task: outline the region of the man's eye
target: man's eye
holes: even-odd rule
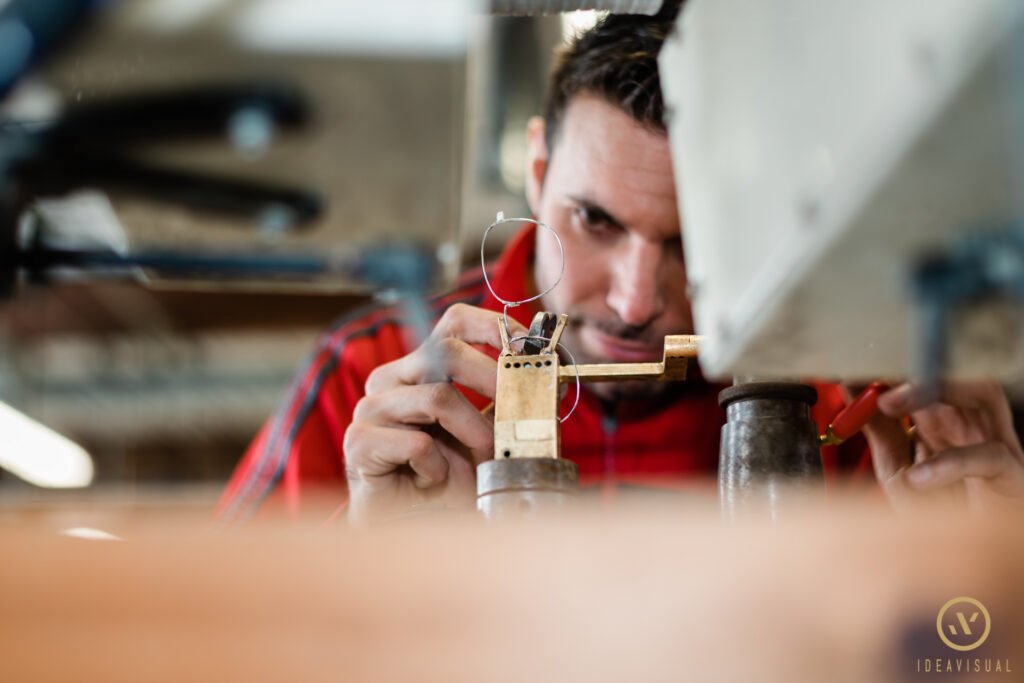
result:
[[[574,211],[574,216],[581,225],[584,230],[592,233],[605,235],[610,234],[614,234],[618,227],[613,223],[603,211],[598,210],[588,207],[577,207]]]

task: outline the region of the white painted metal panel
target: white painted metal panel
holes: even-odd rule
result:
[[[1020,27],[1024,3],[1007,0],[691,0],[661,57],[662,82],[670,109],[670,133],[682,218],[688,271],[699,333],[711,336],[701,364],[712,375],[868,378],[899,376],[911,371],[915,344],[914,310],[906,284],[912,265],[930,251],[945,248],[967,231],[1003,226],[1020,212],[1020,192],[1014,192],[1012,146],[1016,143],[1005,57],[1012,40],[1024,40]],[[959,316],[953,341],[953,368],[956,374],[1009,374],[1021,366],[1021,315],[1011,306],[991,305]]]

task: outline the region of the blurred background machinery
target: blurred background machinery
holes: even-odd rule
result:
[[[597,20],[594,11],[560,16],[499,16],[486,11],[515,13],[516,8],[487,8],[462,0],[397,0],[387,3],[256,0],[143,0],[129,3],[51,2],[50,11],[74,12],[69,29],[0,102],[5,144],[81,112],[111,111],[140,98],[151,106],[96,135],[79,136],[103,152],[112,148],[131,165],[115,169],[116,181],[75,184],[105,170],[95,159],[47,165],[71,179],[19,217],[19,233],[4,237],[23,246],[29,230],[62,247],[129,252],[284,254],[356,253],[377,245],[418,244],[436,254],[442,288],[473,257],[496,206],[519,215],[527,212],[522,192],[527,118],[540,111],[551,50],[579,24]],[[372,301],[377,288],[343,277],[296,279],[181,277],[151,269],[118,269],[131,277],[101,278],[82,278],[67,268],[19,280],[17,294],[0,302],[0,395],[4,403],[88,453],[89,468],[14,458],[0,473],[0,504],[27,508],[103,500],[115,506],[136,505],[156,492],[180,505],[208,506],[263,420],[271,413],[317,337],[345,312]],[[197,118],[195,95],[251,83],[280,86],[302,99],[299,125],[283,125],[249,109],[222,112],[221,133],[146,135],[179,116]],[[198,191],[193,177],[288,191],[293,202],[255,201],[239,206]],[[8,20],[33,3],[0,2]],[[74,487],[86,490],[44,492],[35,486]],[[172,175],[144,176],[141,169],[167,171]],[[159,107],[178,97],[178,110]],[[4,144],[7,161],[18,145]],[[498,250],[504,234],[488,245]]]

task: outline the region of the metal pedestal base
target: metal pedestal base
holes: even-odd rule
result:
[[[564,459],[542,458],[515,458],[486,461],[477,467],[477,506],[486,518],[493,519],[519,516],[564,508],[574,500],[578,489],[578,469],[576,464]]]
[[[723,513],[730,519],[747,512],[765,513],[775,518],[791,491],[818,488],[823,484],[823,468],[816,426],[810,416],[810,407],[817,401],[817,393],[812,387],[800,384],[756,382],[737,385],[724,390],[719,394],[719,403],[726,410],[727,421],[722,430],[719,469],[719,488]]]

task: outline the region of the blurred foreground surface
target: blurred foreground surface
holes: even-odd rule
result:
[[[3,520],[0,535],[8,556],[0,572],[0,679],[14,681],[356,680],[523,681],[898,681],[934,677],[951,665],[956,680],[1021,680],[1024,597],[1019,588],[1024,562],[1019,518],[987,522],[940,514],[898,520],[874,501],[833,500],[795,506],[781,523],[722,524],[715,505],[627,505],[612,514],[596,510],[519,525],[488,525],[472,514],[408,518],[367,531],[335,526],[250,525],[241,530],[219,530],[200,516],[153,514],[115,524],[122,541],[87,540],[60,535],[49,518]],[[976,626],[971,633],[946,634],[954,646],[988,634],[977,649],[959,652],[939,638],[939,626],[955,631],[961,618]],[[984,613],[961,601],[937,615],[952,600],[965,596],[986,606]]]

